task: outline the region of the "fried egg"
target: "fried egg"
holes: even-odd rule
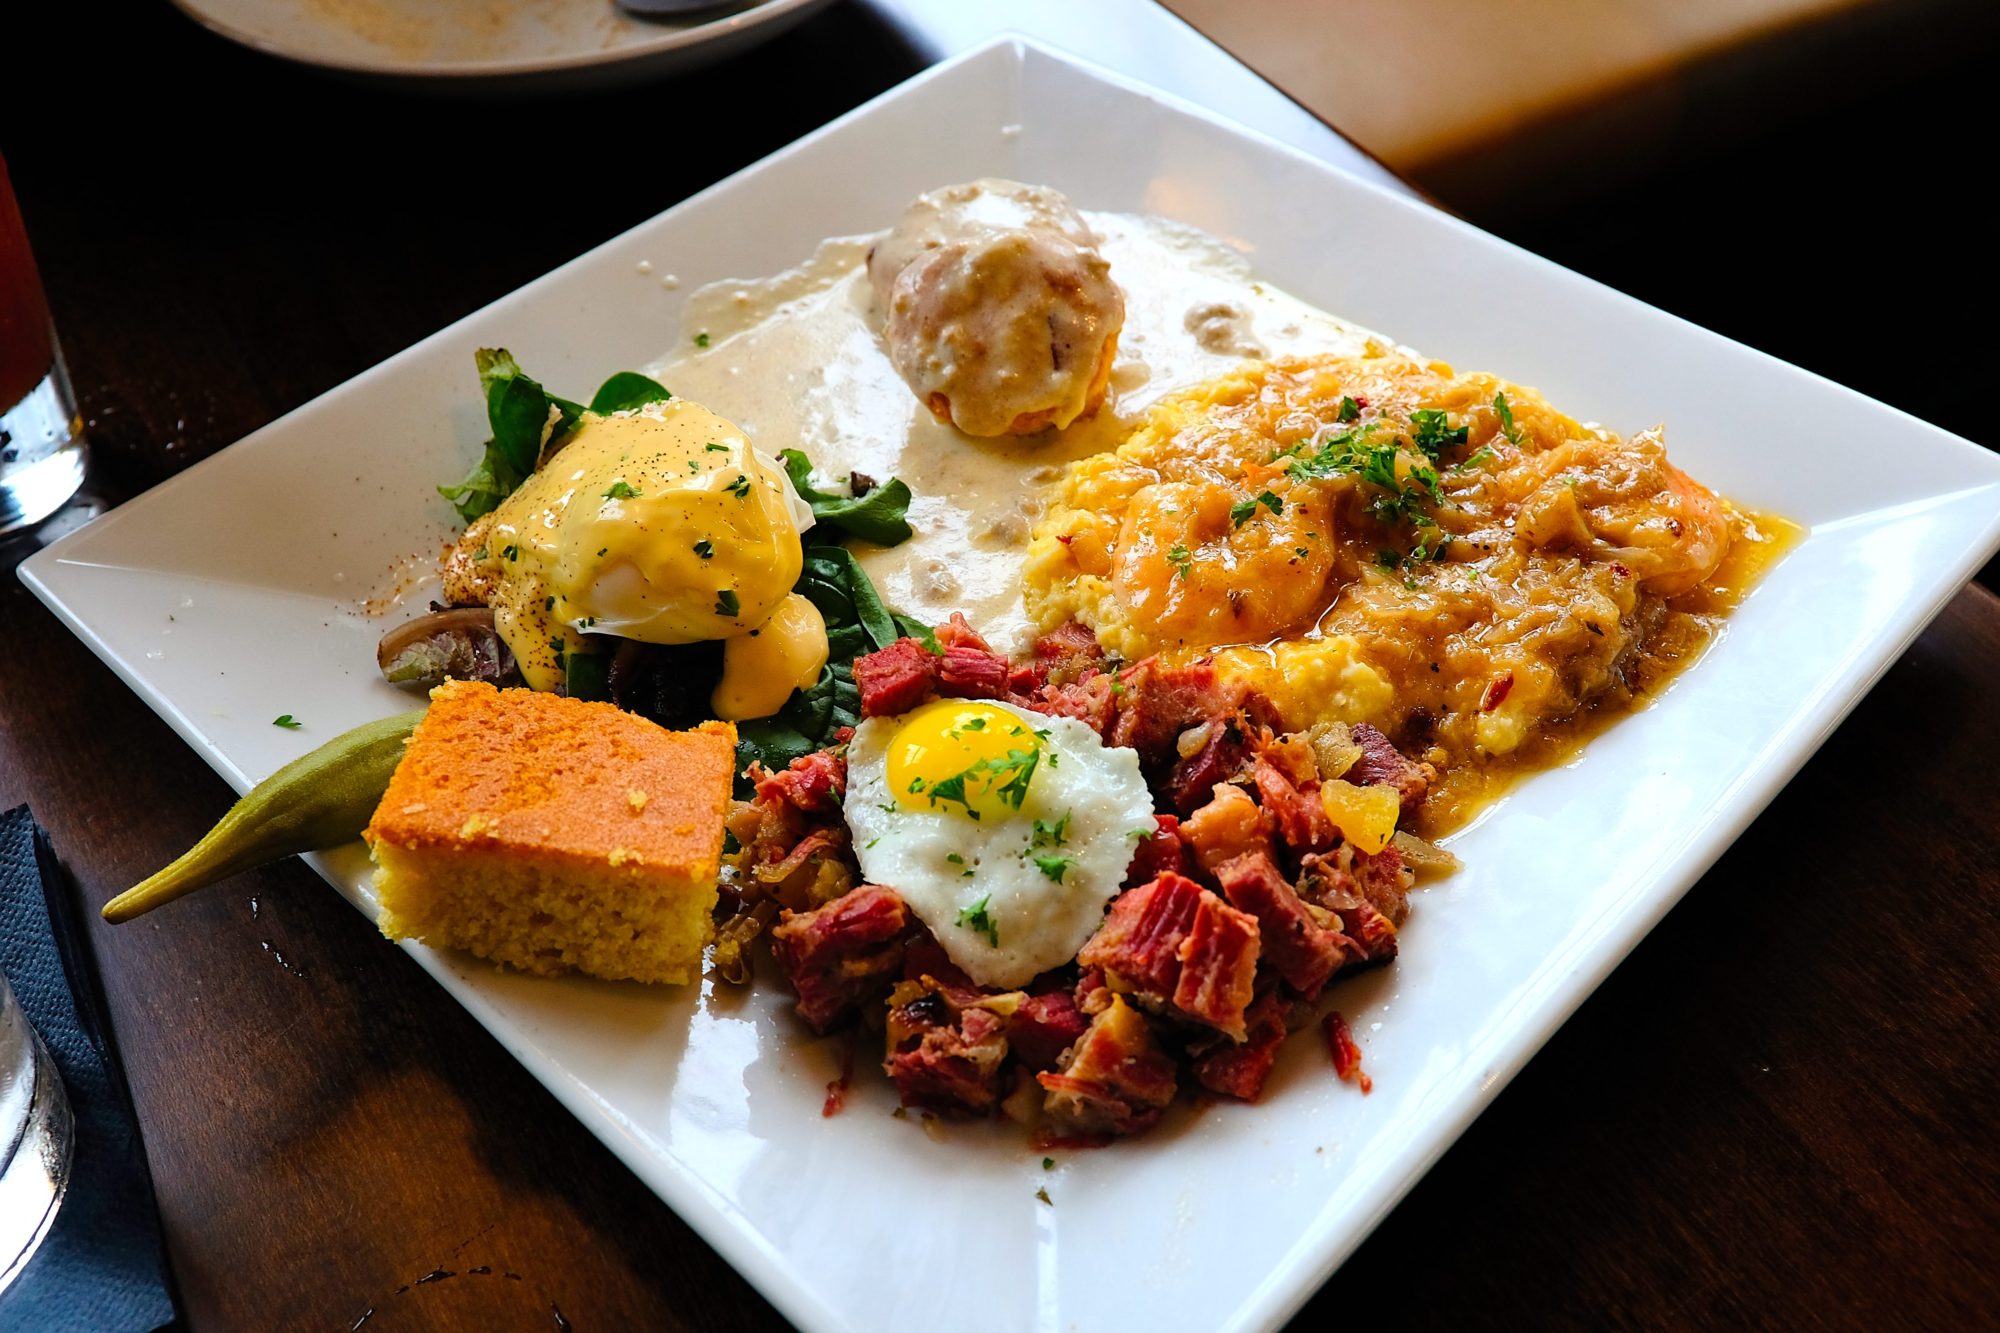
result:
[[[865,719],[851,738],[845,813],[865,880],[895,889],[959,967],[982,986],[1019,987],[1038,974],[1069,962],[1101,923],[1106,906],[1119,891],[1138,842],[1155,828],[1152,801],[1133,750],[1108,747],[1086,724],[991,701],[945,700],[899,716]]]

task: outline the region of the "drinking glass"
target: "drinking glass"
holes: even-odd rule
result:
[[[69,1180],[73,1127],[70,1107],[51,1057],[20,1008],[4,976],[0,974],[0,1294],[21,1274],[55,1219]]]
[[[85,460],[82,426],[4,161],[0,158],[0,536],[38,522],[69,501],[83,481]]]

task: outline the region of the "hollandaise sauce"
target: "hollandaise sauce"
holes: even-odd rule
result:
[[[658,645],[725,640],[725,677],[717,691],[718,710],[725,719],[773,712],[795,685],[815,680],[826,656],[825,628],[813,606],[791,592],[802,568],[801,530],[811,518],[784,475],[734,424],[695,402],[678,398],[629,413],[586,417],[559,450],[495,512],[485,537],[487,560],[498,562],[499,578],[492,598],[496,629],[515,654],[526,682],[540,690],[561,685],[567,654],[590,650],[588,636],[609,635]]]

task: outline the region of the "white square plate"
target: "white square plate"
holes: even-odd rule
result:
[[[1161,212],[1233,240],[1268,279],[1338,314],[1452,361],[1536,385],[1566,411],[1628,430],[1667,420],[1677,461],[1739,501],[1788,514],[1813,528],[1734,618],[1723,640],[1655,705],[1614,727],[1573,764],[1534,778],[1456,845],[1468,868],[1416,897],[1397,964],[1339,988],[1375,1083],[1370,1097],[1333,1078],[1321,1041],[1291,1041],[1262,1103],[1179,1112],[1145,1139],[1063,1159],[1050,1173],[1007,1125],[951,1126],[937,1138],[890,1116],[891,1089],[864,1069],[843,1115],[820,1116],[838,1046],[805,1038],[775,987],[744,994],[533,980],[418,947],[410,952],[593,1131],[793,1320],[815,1329],[1266,1329],[1297,1308],[1566,1017],[1768,801],[2000,538],[2000,459],[1893,410],[1680,321],[1193,108],[1020,41],[1002,41],[939,68],[432,337],[50,547],[22,566],[26,582],[238,789],[347,727],[409,706],[371,662],[381,624],[356,602],[433,559],[449,513],[431,488],[465,469],[486,433],[470,370],[475,347],[504,344],[551,385],[584,385],[672,346],[683,292],[706,280],[775,272],[806,257],[822,236],[874,230],[924,188],[987,174],[1051,184],[1088,209]],[[319,859],[329,881],[373,915],[359,848]],[[685,279],[675,293],[637,271],[642,258]],[[269,723],[289,711],[308,724],[295,734]]]

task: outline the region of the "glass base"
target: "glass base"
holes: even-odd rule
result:
[[[85,445],[66,372],[59,358],[45,377],[18,402],[0,413],[0,535],[38,523],[64,505],[79,489],[85,474]]]
[[[58,1213],[70,1179],[74,1125],[70,1107],[52,1058],[17,1006],[0,977],[0,1292],[4,1292],[24,1269],[48,1233]]]

